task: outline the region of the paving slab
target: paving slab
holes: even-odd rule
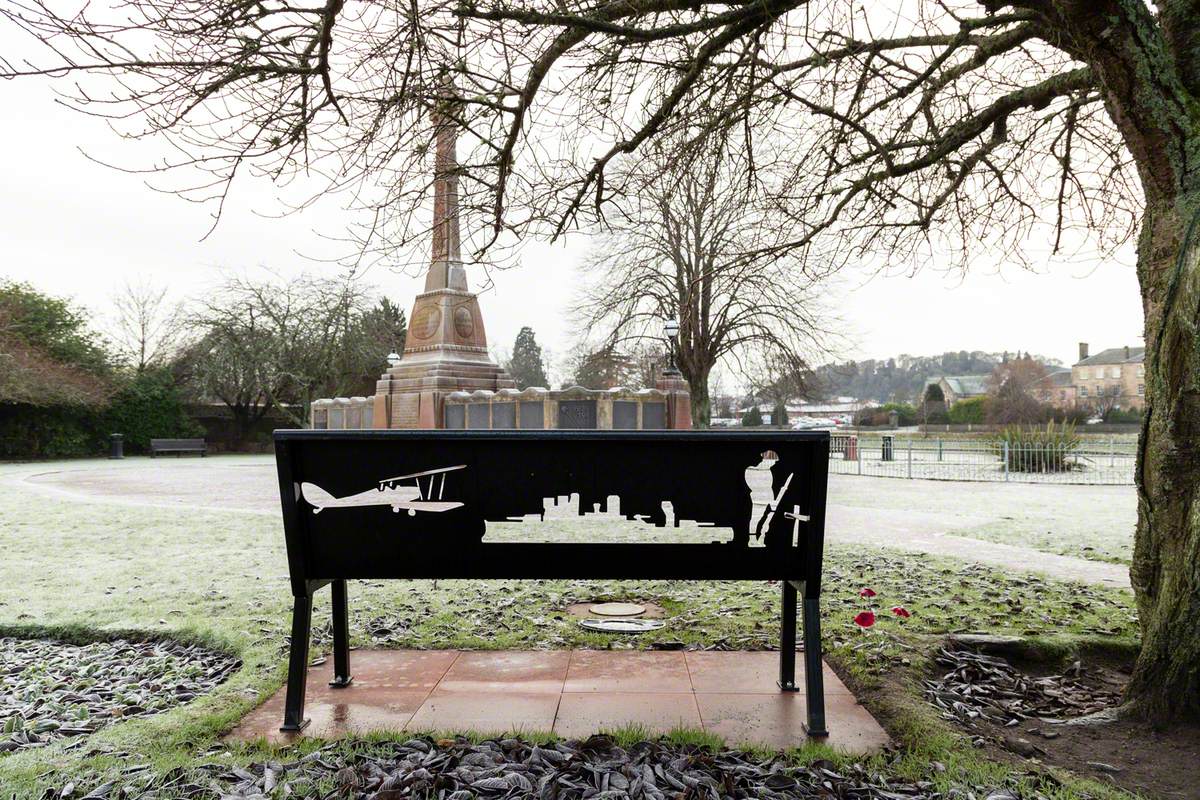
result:
[[[721,693],[778,694],[779,658],[776,652],[685,651],[684,655],[693,689],[696,693]],[[822,665],[826,695],[833,693],[849,693],[847,689],[827,665]],[[797,684],[803,686],[805,678],[805,669],[802,654],[797,654],[795,675]]]
[[[327,685],[332,676],[332,659],[320,660],[309,669],[306,713],[311,725],[300,733],[280,733],[285,692],[283,688],[250,714],[228,735],[232,739],[288,743],[305,736],[326,739],[384,731],[556,734],[570,739],[630,726],[643,726],[652,735],[683,728],[709,731],[733,745],[752,744],[776,748],[795,747],[806,743],[804,693],[783,693],[777,687],[778,652],[518,651],[462,651],[355,650],[350,654],[354,684],[338,690]],[[823,669],[830,745],[855,755],[876,752],[888,741],[887,735],[827,666]],[[798,678],[803,677],[802,660],[798,655]]]
[[[692,688],[683,651],[625,651],[621,652],[573,650],[563,691],[567,693],[599,692],[614,693],[657,693],[690,692]]]
[[[585,738],[597,732],[637,726],[653,733],[664,733],[680,729],[700,730],[703,726],[694,693],[686,692],[588,692],[563,694],[553,732],[568,738]]]

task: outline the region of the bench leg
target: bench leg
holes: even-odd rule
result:
[[[821,643],[819,597],[804,597],[803,604],[804,651],[806,685],[805,690],[808,721],[807,725],[809,737],[825,737],[829,734],[826,728],[823,677],[822,650]]]
[[[350,672],[347,588],[347,583],[345,579],[333,581],[331,585],[332,597],[332,619],[334,642],[334,679],[328,683],[331,687],[344,688],[350,685],[353,679]]]
[[[785,579],[781,584],[780,670],[778,685],[782,691],[793,692],[798,691],[795,679],[795,663],[797,616],[797,592],[795,586]]]
[[[310,722],[304,718],[304,706],[308,663],[312,608],[312,595],[294,596],[294,603],[284,721],[280,731],[300,731]]]

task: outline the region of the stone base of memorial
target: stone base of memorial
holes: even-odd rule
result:
[[[450,429],[536,429],[660,430],[669,428],[669,395],[656,389],[632,390],[621,388],[594,390],[575,387],[560,391],[532,388],[521,391],[515,390],[456,392],[446,396],[442,428]]]

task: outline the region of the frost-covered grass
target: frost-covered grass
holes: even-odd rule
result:
[[[829,502],[859,508],[877,509],[884,513],[879,524],[886,525],[886,512],[920,511],[939,515],[945,533],[1030,548],[1039,551],[1115,563],[1129,563],[1136,520],[1136,494],[1133,486],[1047,485],[1008,483],[929,481],[835,475],[830,480]]]
[[[57,775],[101,775],[139,762],[159,771],[193,766],[243,714],[283,684],[289,597],[281,524],[272,515],[239,511],[127,506],[47,494],[20,482],[32,466],[0,467],[0,634],[52,635],[79,641],[121,634],[165,635],[229,651],[244,660],[244,668],[212,693],[162,715],[113,724],[74,749],[64,743],[0,758],[0,784],[21,796],[34,796]],[[576,581],[377,581],[351,584],[352,632],[354,644],[391,647],[542,648],[623,646],[630,640],[583,632],[563,610],[570,603],[595,598],[657,601],[672,612],[667,628],[635,641],[639,646],[668,641],[759,650],[775,643],[779,587],[755,583],[715,583]],[[1136,633],[1129,593],[1000,572],[975,565],[884,550],[829,546],[825,574],[825,631],[830,655],[859,676],[881,675],[929,638],[951,631],[991,631],[1043,636],[1108,636],[1128,643]],[[904,625],[889,617],[866,635],[852,623],[863,585],[876,590],[881,611],[901,603],[914,614]],[[318,651],[327,642],[328,600],[324,592],[318,598],[315,626]],[[585,526],[623,524],[572,519],[561,528],[563,537],[596,533]],[[240,745],[222,751],[232,763],[264,758],[262,750]],[[884,509],[900,498],[880,492],[857,500]]]

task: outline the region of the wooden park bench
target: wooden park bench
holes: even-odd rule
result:
[[[294,603],[283,731],[303,729],[313,594],[331,584],[335,687],[351,684],[346,581],[350,579],[576,579],[757,580],[781,581],[780,690],[795,691],[797,596],[802,597],[808,735],[825,736],[819,609],[829,444],[827,432],[680,432],[401,430],[359,431],[277,430],[274,436],[290,577]],[[713,543],[670,542],[662,533],[645,542],[489,542],[487,524],[543,514],[546,500],[578,495],[580,514],[606,511],[610,497],[617,496],[627,524],[666,525],[665,501],[669,501],[676,526],[681,519],[713,526]],[[769,468],[771,500],[764,505],[753,503],[748,472],[752,467]]]
[[[202,439],[163,439],[150,439],[150,453],[152,458],[162,453],[175,453],[180,456],[185,453],[198,453],[203,457],[207,452],[206,442]]]

